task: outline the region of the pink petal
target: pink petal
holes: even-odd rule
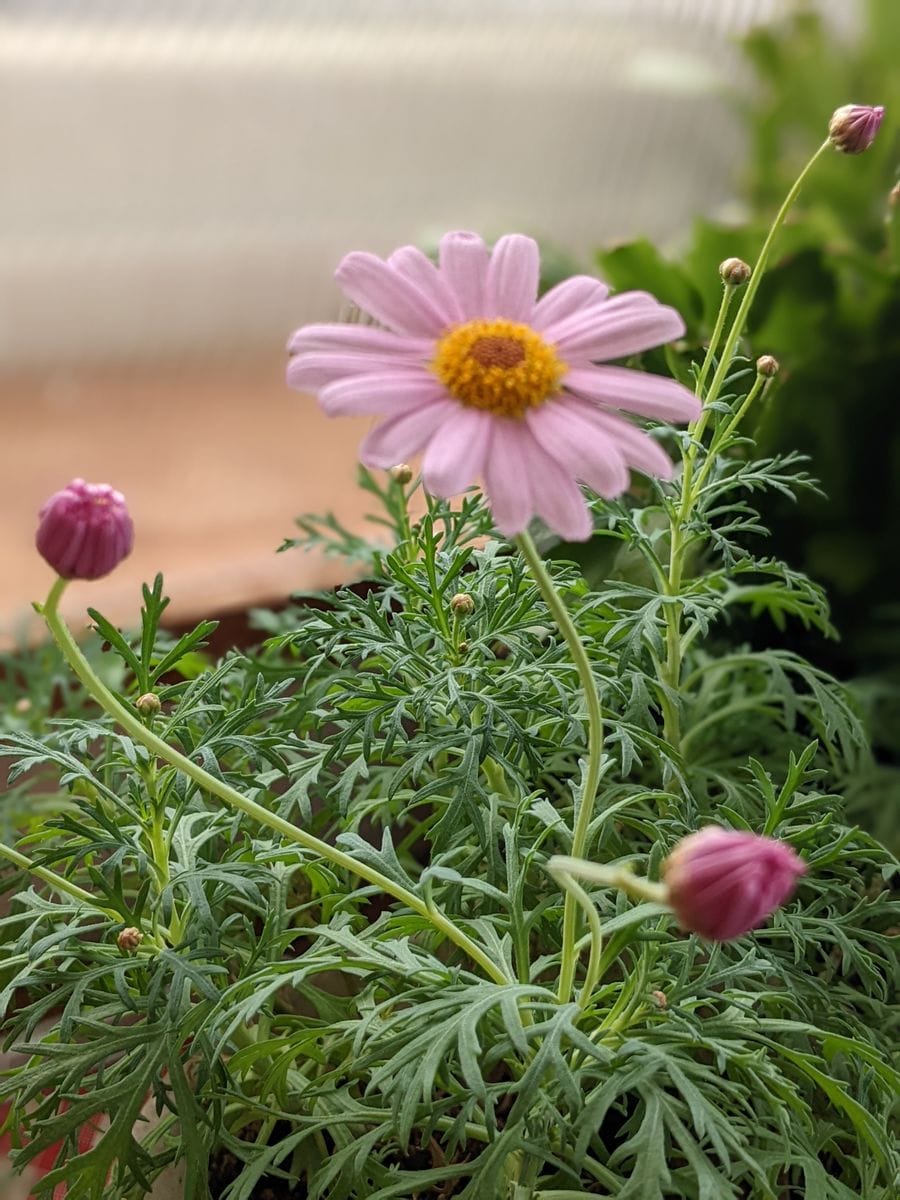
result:
[[[670,480],[674,473],[674,465],[659,443],[642,430],[631,424],[627,419],[603,411],[586,401],[573,396],[560,401],[565,406],[576,405],[580,414],[614,442],[626,463],[649,477]]]
[[[438,336],[447,325],[446,317],[437,304],[406,276],[374,255],[364,252],[353,252],[343,259],[335,274],[335,278],[344,291],[359,307],[396,332],[420,336]]]
[[[462,307],[454,290],[435,265],[422,251],[412,245],[397,250],[388,258],[388,265],[398,271],[407,278],[427,296],[442,313],[445,325],[449,326],[461,322],[464,318]]]
[[[446,391],[437,379],[424,369],[398,370],[370,374],[349,376],[321,388],[318,397],[320,405],[329,416],[344,416],[403,413],[418,405],[427,404],[446,397]]]
[[[484,471],[485,488],[496,527],[507,537],[512,537],[526,529],[534,511],[528,465],[526,459],[526,445],[533,444],[530,432],[524,424],[514,419],[497,418],[492,441],[491,452],[486,461]]]
[[[498,418],[494,421],[492,441],[485,465],[485,487],[496,526],[505,536],[513,536],[525,530],[533,514],[537,514],[566,540],[584,540],[591,535],[591,520],[583,495],[569,474],[538,444],[526,423],[518,420]]]
[[[648,294],[641,292],[628,292],[583,309],[546,327],[542,332],[544,337],[558,348],[561,355],[569,361],[575,358],[586,358],[590,361],[616,359],[669,342],[683,334],[686,327],[677,310],[661,304]]]
[[[440,242],[439,261],[441,273],[458,298],[463,319],[470,320],[484,315],[485,289],[489,257],[487,247],[477,234],[462,231],[447,233]]]
[[[629,474],[621,451],[615,440],[585,417],[575,402],[561,400],[550,402],[527,413],[526,420],[536,441],[556,462],[566,469],[570,478],[579,478],[604,497],[613,498],[625,491],[629,483]]]
[[[426,488],[436,496],[448,497],[462,492],[482,474],[491,443],[492,432],[495,419],[489,413],[470,408],[459,407],[441,428],[440,433],[430,441],[423,460],[423,475]]]
[[[315,390],[349,375],[372,373],[406,367],[412,369],[426,364],[433,356],[434,344],[432,340],[412,338],[365,326],[336,324],[307,326],[297,331],[291,339],[290,348],[294,354],[287,366],[287,382],[290,387],[300,390]]]
[[[571,316],[575,315],[583,308],[595,305],[606,299],[609,290],[607,286],[600,281],[590,276],[578,275],[565,280],[550,290],[537,302],[531,322],[532,326],[539,332]]]
[[[593,523],[584,495],[569,473],[550,456],[542,453],[543,468],[538,476],[539,484],[533,488],[536,510],[547,525],[567,541],[584,541],[592,537]]]
[[[485,308],[483,315],[487,317],[504,317],[514,321],[529,323],[533,315],[539,283],[539,251],[536,241],[523,235],[512,234],[501,237],[494,247],[488,267],[486,285]]]
[[[287,385],[295,390],[315,392],[328,385],[348,377],[363,374],[374,374],[386,372],[407,366],[410,370],[423,369],[422,364],[411,360],[406,364],[395,356],[368,354],[350,355],[345,352],[311,352],[297,355],[289,361],[286,373]]]
[[[288,344],[288,353],[295,354],[313,351],[346,352],[350,354],[367,353],[379,353],[431,359],[435,343],[429,338],[415,338],[398,334],[372,326],[358,324],[328,323],[306,325],[295,331]]]
[[[566,389],[606,406],[633,412],[643,416],[670,422],[688,422],[697,418],[701,410],[701,403],[687,388],[672,379],[622,367],[600,366],[570,369],[563,382]]]
[[[805,872],[805,865],[787,843],[746,832],[707,827],[683,839],[675,848],[662,868],[669,891],[669,900],[682,926],[712,940],[728,940],[740,936],[759,925],[793,892],[797,876]]]
[[[367,436],[361,445],[359,453],[360,460],[368,467],[387,468],[408,460],[421,451],[458,407],[455,401],[448,399],[440,399],[388,418],[376,426]]]

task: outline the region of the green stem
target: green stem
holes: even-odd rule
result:
[[[755,263],[727,338],[706,398],[706,405],[713,403],[718,397],[734,356],[748,316],[765,271],[775,240],[808,175],[821,155],[833,149],[830,140],[826,140],[817,150],[799,174],[774,218]]]
[[[194,781],[198,786],[272,831],[329,861],[334,865],[378,887],[423,917],[481,967],[489,978],[501,985],[511,982],[501,968],[493,962],[486,952],[445,915],[377,870],[299,828],[243,795],[225,782],[217,779],[144,726],[106,687],[93,671],[58,612],[58,603],[67,582],[59,578],[54,585],[41,611],[49,629],[69,664],[88,692],[107,713],[139,743]]]
[[[667,904],[668,890],[665,885],[634,874],[626,865],[605,865],[578,859],[573,856],[552,856],[547,863],[547,868],[551,874],[564,874],[600,886],[617,888],[636,900],[662,904]]]
[[[441,591],[438,584],[435,566],[434,555],[435,546],[432,541],[425,547],[424,564],[431,592],[431,604],[446,644],[455,650],[457,644],[453,637],[450,624],[448,620]]]
[[[767,387],[772,380],[758,373],[753,385],[739,407],[722,429],[716,429],[706,457],[693,482],[692,495],[694,499],[699,496],[712,468],[715,463],[718,452],[727,445],[729,438],[738,427],[749,409],[763,390]]]
[[[763,703],[769,696],[763,696],[755,695],[750,698],[739,700],[715,709],[694,725],[685,733],[682,745],[686,748],[700,733],[730,716],[743,711],[757,711],[761,714],[770,713],[774,710]]]
[[[524,531],[516,540],[542,595],[564,638],[578,673],[586,704],[588,719],[588,745],[587,764],[581,798],[577,800],[571,851],[573,857],[583,857],[594,809],[601,772],[603,749],[603,718],[596,682],[588,655],[572,620],[529,534]],[[564,907],[562,947],[558,996],[561,1003],[566,1003],[571,996],[577,959],[575,947],[578,901],[573,893],[566,891]]]
[[[89,906],[96,911],[118,922],[122,920],[122,914],[98,904],[96,897],[89,892],[64,877],[49,869],[38,865],[30,858],[0,841],[0,856],[19,868],[40,879],[58,891]]]
[[[718,347],[724,327],[726,318],[736,289],[735,285],[725,283],[723,293],[710,341],[708,345],[696,387],[696,395],[702,397],[706,379]]]
[[[499,764],[490,757],[486,756],[482,763],[482,768],[486,778],[492,790],[507,800],[513,799],[505,774]]]
[[[672,511],[667,593],[675,602],[680,595],[685,562],[685,532],[698,490],[694,477],[694,468],[701,439],[730,369],[777,236],[808,175],[820,156],[832,147],[827,139],[818,149],[797,177],[772,222],[755,263],[728,333],[713,376],[705,396],[703,410],[691,431],[692,439],[684,454],[681,482],[681,499],[676,511]],[[681,750],[681,732],[678,704],[669,697],[679,689],[683,658],[681,636],[682,604],[673,602],[666,606],[666,658],[662,680],[669,694],[663,697],[664,738],[675,751]],[[698,381],[698,395],[702,395],[699,382],[705,380],[730,300],[726,288],[713,336]],[[746,406],[741,407],[740,416],[746,411]]]
[[[407,494],[403,484],[393,481],[391,485],[397,489],[399,500],[397,510],[399,544],[402,556],[407,563],[414,561],[416,548],[412,537],[411,524],[409,516]]]
[[[584,984],[579,996],[579,1007],[586,1008],[600,977],[600,967],[603,945],[602,927],[598,911],[586,892],[570,873],[557,865],[550,865],[550,872],[555,880],[565,890],[567,896],[571,895],[581,907],[588,921],[590,948],[589,959]]]
[[[156,784],[156,762],[151,759],[144,774],[145,786],[152,810],[149,837],[151,856],[157,876],[157,891],[163,893],[170,881],[170,856],[165,833],[165,808],[161,802]]]

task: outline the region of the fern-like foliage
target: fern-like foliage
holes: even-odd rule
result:
[[[165,604],[161,580],[146,589],[143,628],[132,638],[92,612],[112,681],[127,705],[153,689],[163,705],[152,729],[212,775],[375,868],[422,904],[415,910],[230,809],[99,715],[68,682],[61,707],[58,662],[30,661],[27,683],[39,721],[10,701],[0,746],[10,779],[1,819],[33,861],[92,893],[90,904],[7,870],[0,989],[3,1038],[24,1064],[0,1077],[19,1168],[56,1146],[56,1166],[37,1187],[41,1198],[65,1182],[70,1200],[134,1200],[177,1158],[184,1163],[187,1200],[205,1200],[209,1156],[233,1164],[224,1200],[253,1200],[264,1183],[319,1200],[386,1200],[390,1197],[663,1200],[888,1199],[896,1194],[890,1120],[899,1081],[889,1062],[896,1035],[896,863],[874,837],[847,823],[843,796],[869,767],[861,701],[791,649],[745,644],[731,631],[736,611],[783,634],[796,624],[834,637],[822,589],[768,553],[753,494],[813,486],[796,457],[757,459],[738,433],[712,458],[688,529],[690,569],[676,595],[661,586],[679,487],[647,483],[640,498],[596,503],[597,545],[607,546],[608,578],[595,587],[563,550],[550,567],[592,660],[607,727],[600,799],[588,840],[591,858],[653,875],[683,835],[710,821],[785,838],[810,865],[795,899],[756,934],[716,947],[680,933],[664,907],[598,888],[591,893],[604,930],[597,985],[581,1004],[557,1001],[563,899],[544,864],[569,849],[587,742],[576,668],[520,556],[492,537],[490,515],[476,493],[454,506],[430,498],[419,522],[409,525],[406,488],[361,475],[377,503],[379,541],[359,539],[330,518],[303,518],[295,544],[322,547],[356,561],[366,581],[279,613],[258,613],[262,645],[213,664],[202,653],[210,622],[175,640],[159,627]],[[428,920],[438,908],[481,946],[508,982],[490,980]],[[660,670],[669,605],[680,605],[684,669],[676,689]],[[719,403],[721,423],[737,411],[749,385],[739,369]],[[680,718],[677,746],[662,735],[666,707]],[[146,935],[135,949],[118,936],[134,926]],[[460,591],[473,599],[463,616],[449,602]]]

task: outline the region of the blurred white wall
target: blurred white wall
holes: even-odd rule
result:
[[[730,202],[742,145],[725,95],[742,77],[734,35],[788,7],[781,0],[256,0],[0,0],[0,367],[192,354],[204,356],[275,345],[302,320],[334,316],[339,301],[330,277],[337,259],[350,248],[381,250],[463,226],[491,235],[515,228],[546,237],[586,262],[597,242],[646,234],[659,240],[675,237],[695,214],[721,212]],[[820,3],[844,22],[856,11],[852,0]]]

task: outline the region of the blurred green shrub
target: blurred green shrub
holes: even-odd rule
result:
[[[839,42],[814,12],[803,7],[776,24],[754,31],[744,43],[758,81],[749,99],[741,100],[751,149],[744,191],[751,214],[746,224],[727,227],[700,220],[680,260],[668,261],[645,240],[598,253],[601,270],[616,288],[644,287],[681,310],[688,324],[688,337],[698,344],[709,334],[721,294],[717,263],[732,254],[753,262],[769,221],[803,164],[824,138],[831,112],[844,103],[883,103],[887,117],[871,150],[851,158],[836,152],[820,160],[777,247],[775,264],[764,282],[748,327],[750,352],[775,354],[784,367],[773,402],[758,417],[762,452],[798,449],[810,456],[812,472],[822,481],[825,498],[807,495],[796,504],[773,493],[760,504],[772,534],[772,550],[823,583],[831,597],[841,642],[807,645],[804,652],[846,677],[885,671],[900,678],[900,609],[893,562],[900,548],[900,204],[889,202],[899,159],[897,115],[900,110],[900,4],[897,0],[866,0],[862,30],[854,43]],[[802,640],[802,630],[790,631],[792,642]]]

